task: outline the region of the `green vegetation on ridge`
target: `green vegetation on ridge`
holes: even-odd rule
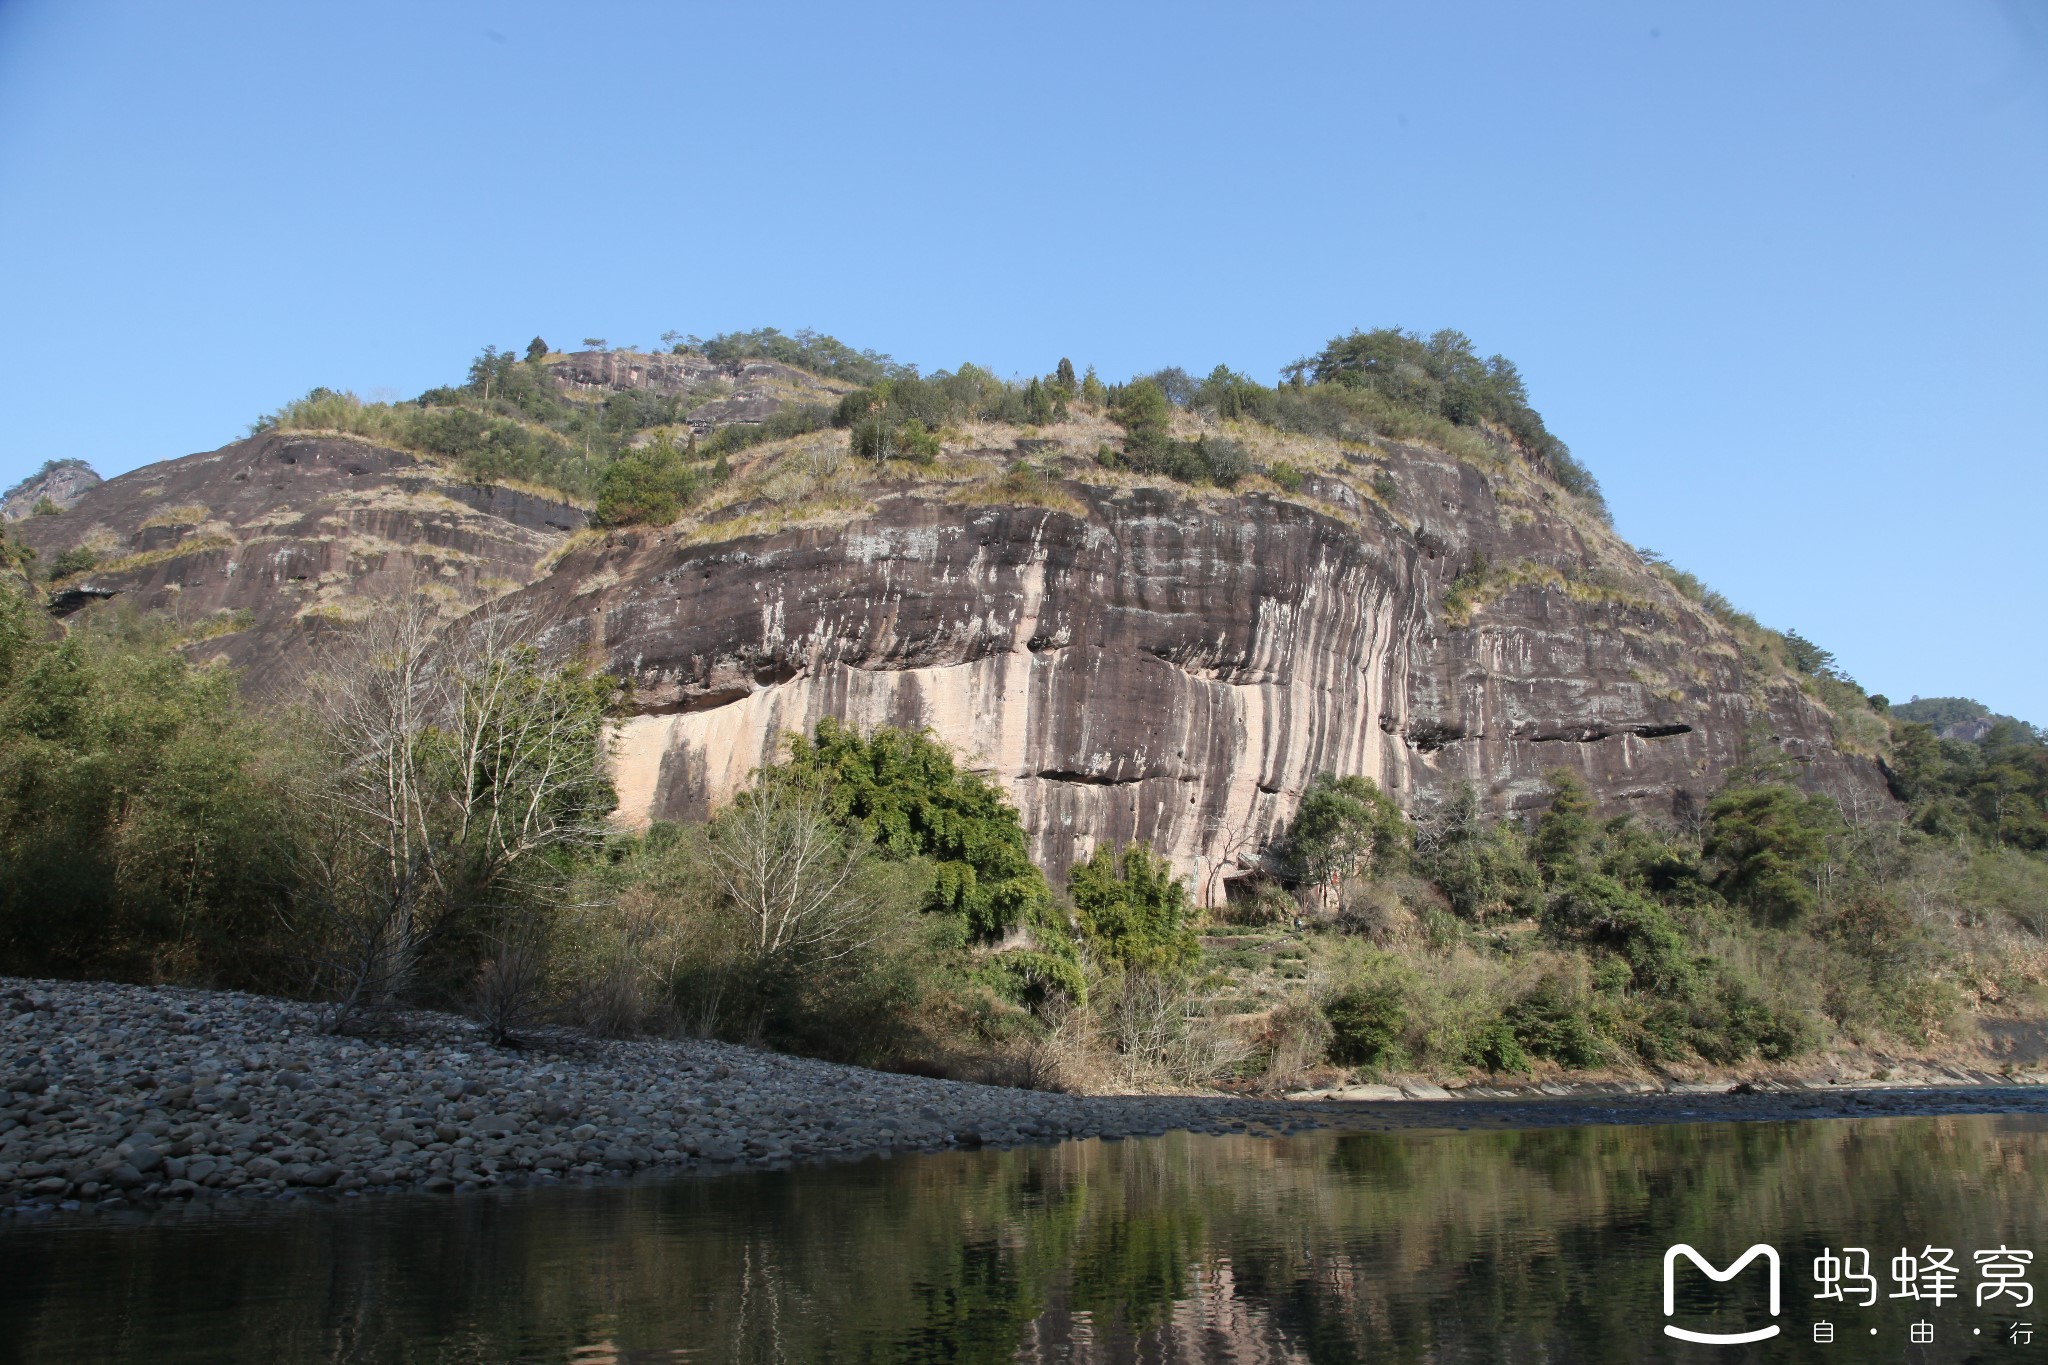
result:
[[[1347,441],[1408,440],[1437,444],[1465,458],[1498,461],[1517,451],[1546,476],[1605,516],[1597,484],[1530,408],[1518,372],[1503,356],[1481,360],[1463,334],[1442,331],[1425,340],[1395,328],[1351,333],[1287,369],[1282,383],[1271,388],[1219,365],[1200,383],[1174,368],[1109,386],[1063,357],[1049,374],[1006,380],[972,363],[922,377],[915,368],[806,330],[790,337],[772,328],[676,341],[674,352],[697,351],[715,363],[767,359],[857,388],[833,404],[788,400],[762,422],[725,425],[699,442],[685,430],[691,411],[709,398],[622,388],[598,396],[564,391],[549,375],[554,356],[537,336],[522,355],[488,346],[472,363],[466,384],[431,389],[408,403],[367,403],[323,387],[259,420],[252,428],[346,432],[451,461],[470,479],[531,484],[597,504],[601,522],[662,524],[723,476],[717,463],[754,445],[836,427],[848,431],[848,451],[858,458],[929,463],[952,424],[983,421],[1035,426],[1064,420],[1076,407],[1109,414],[1127,431],[1121,448],[1103,447],[1102,463],[1188,483],[1231,487],[1256,470],[1242,443],[1215,433],[1178,441],[1170,433],[1174,411]],[[618,463],[641,465],[611,479]]]

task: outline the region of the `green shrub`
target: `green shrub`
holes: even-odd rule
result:
[[[959,917],[968,935],[983,940],[997,939],[1020,925],[1043,923],[1050,913],[1051,894],[1041,871],[1030,862],[1024,832],[1017,812],[987,778],[959,770],[951,753],[928,733],[881,728],[866,737],[828,717],[820,721],[811,737],[791,737],[787,761],[763,776],[821,791],[840,823],[889,858],[924,860],[930,867],[926,910]]]
[[[1180,973],[1193,965],[1199,956],[1199,943],[1190,925],[1192,910],[1185,883],[1174,876],[1168,863],[1143,845],[1133,844],[1118,850],[1099,845],[1088,861],[1071,869],[1068,888],[1083,938],[1098,962],[1107,967],[1155,973]]]
[[[1527,852],[1526,841],[1517,827],[1509,823],[1484,820],[1478,810],[1477,795],[1469,784],[1460,784],[1447,802],[1423,812],[1418,820],[1415,839],[1419,869],[1438,884],[1459,916],[1476,921],[1507,915],[1533,915],[1542,907],[1542,881]]]
[[[690,463],[690,456],[663,433],[645,448],[626,451],[609,465],[600,479],[595,518],[602,526],[667,525],[696,500],[702,488],[717,480],[714,472]]]
[[[1402,991],[1390,982],[1353,985],[1331,996],[1321,1007],[1331,1029],[1329,1057],[1342,1066],[1396,1065],[1406,1059],[1400,1041],[1409,1019]]]
[[[1510,1020],[1497,1018],[1482,1025],[1470,1038],[1462,1058],[1465,1064],[1484,1068],[1490,1073],[1519,1073],[1529,1070],[1530,1060]]]
[[[1248,927],[1261,927],[1291,921],[1299,912],[1299,907],[1293,898],[1276,882],[1259,877],[1249,889],[1249,894],[1232,896],[1224,909],[1223,917],[1228,923]]]
[[[37,556],[33,548],[20,543],[8,534],[5,524],[0,522],[0,573],[13,573],[22,575],[24,579],[31,577]]]
[[[699,458],[721,461],[754,446],[824,430],[830,423],[832,409],[817,405],[793,405],[781,408],[760,423],[732,425],[722,428],[699,444]]]
[[[830,336],[803,329],[790,336],[771,328],[723,333],[700,345],[705,356],[720,363],[757,358],[773,360],[827,377],[865,384],[900,376],[914,376],[915,370],[873,350],[857,350]]]
[[[1311,781],[1279,845],[1280,854],[1299,882],[1321,889],[1347,878],[1365,873],[1394,871],[1403,865],[1409,841],[1407,826],[1398,808],[1370,778],[1321,773]]]
[[[1586,1068],[1602,1064],[1608,1053],[1593,1015],[1592,1000],[1582,983],[1551,974],[1509,1007],[1504,1017],[1523,1050],[1530,1056],[1553,1059],[1568,1067]]]
[[[1482,360],[1464,334],[1445,329],[1426,338],[1399,329],[1382,328],[1332,339],[1314,358],[1300,363],[1293,373],[1310,377],[1316,387],[1337,387],[1376,396],[1394,406],[1469,428],[1488,424],[1503,430],[1561,486],[1590,503],[1604,517],[1606,509],[1597,483],[1528,404],[1525,387],[1514,365],[1499,354]]]
[[[1124,427],[1132,440],[1140,442],[1164,438],[1169,430],[1171,406],[1164,392],[1153,379],[1141,379],[1120,387],[1112,398],[1110,412],[1111,418]]]
[[[1594,804],[1582,778],[1569,769],[1557,768],[1545,774],[1550,790],[1550,803],[1537,825],[1530,849],[1547,882],[1570,879],[1583,874],[1585,856],[1594,831],[1592,817]]]
[[[1841,826],[1833,801],[1823,796],[1807,796],[1784,786],[1730,788],[1717,795],[1709,805],[1709,832],[1704,851],[1720,866],[1716,884],[1731,901],[1744,906],[1762,923],[1793,925],[1813,914],[1819,903],[1817,886],[1828,860],[1830,838]]]
[[[1036,1012],[1057,1000],[1084,1006],[1089,1001],[1085,977],[1079,963],[1066,955],[1032,950],[1018,950],[998,954],[987,961],[985,971],[998,991],[1006,998]]]
[[[95,613],[60,639],[47,638],[34,606],[0,588],[0,972],[280,985],[271,951],[290,881],[282,834],[292,823],[285,795],[262,759],[263,731],[239,700],[231,672],[193,668],[177,653],[169,631],[130,613]]]
[[[60,552],[51,562],[50,571],[52,578],[61,578],[89,571],[101,562],[102,556],[97,550],[84,545],[79,545]]]

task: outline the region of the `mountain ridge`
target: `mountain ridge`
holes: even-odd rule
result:
[[[234,663],[260,691],[289,688],[320,634],[408,587],[434,594],[448,620],[492,602],[527,614],[553,649],[587,652],[634,685],[617,759],[625,820],[705,816],[775,754],[781,733],[834,719],[930,728],[1000,780],[1024,813],[1036,856],[1057,875],[1101,842],[1151,841],[1211,900],[1249,867],[1318,771],[1372,776],[1414,813],[1470,782],[1497,815],[1537,809],[1550,767],[1580,770],[1604,809],[1680,818],[1761,747],[1807,785],[1871,812],[1891,809],[1874,738],[1821,703],[1805,680],[1639,555],[1504,432],[1440,422],[1402,439],[1278,430],[1238,417],[1168,402],[1146,436],[1157,450],[1225,450],[1246,467],[1229,489],[1132,466],[1139,431],[1115,394],[1063,396],[1041,423],[959,414],[927,459],[854,459],[841,428],[818,418],[783,436],[773,423],[875,392],[768,357],[543,352],[536,361],[480,357],[469,390],[429,391],[417,414],[545,412],[559,432],[614,439],[613,470],[652,451],[697,482],[689,507],[666,526],[590,526],[587,501],[352,430],[296,430],[288,413],[222,450],[146,467],[84,492],[70,511],[17,524],[45,565],[94,561],[57,583],[72,610],[112,596],[178,614],[200,633],[191,654]],[[397,421],[316,390],[311,410],[371,425]],[[621,401],[659,420],[637,431],[602,426]],[[892,404],[921,382],[874,364]],[[706,486],[701,448],[716,445],[729,474]]]

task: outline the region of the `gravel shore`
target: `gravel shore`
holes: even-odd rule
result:
[[[471,1024],[452,1016],[416,1012],[388,1039],[328,1035],[313,1006],[236,993],[0,978],[0,1217],[38,1209],[123,1208],[214,1196],[333,1197],[407,1188],[434,1191],[621,1177],[644,1171],[727,1170],[897,1152],[1153,1136],[1173,1130],[1281,1135],[1323,1127],[1364,1131],[1975,1112],[2048,1113],[2048,1088],[1850,1089],[1510,1098],[1253,1100],[1226,1096],[1072,1096],[880,1073],[705,1041],[556,1039],[525,1050],[486,1047]]]

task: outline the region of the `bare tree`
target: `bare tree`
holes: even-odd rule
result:
[[[1202,904],[1209,909],[1224,903],[1228,896],[1219,897],[1220,884],[1226,871],[1255,865],[1264,854],[1266,823],[1255,807],[1248,811],[1240,823],[1232,825],[1221,816],[1207,822],[1205,845],[1212,852],[1204,884]],[[1249,861],[1246,854],[1254,855]]]
[[[604,718],[614,685],[576,668],[550,668],[523,635],[520,618],[488,613],[443,631],[424,597],[410,593],[372,616],[315,677],[316,729],[328,753],[312,821],[321,833],[306,843],[319,910],[323,966],[340,1001],[336,1020],[403,995],[417,985],[423,953],[463,917],[515,901],[546,900],[545,852],[603,839],[614,796],[604,772]]]
[[[710,845],[713,868],[724,893],[746,927],[752,951],[764,958],[799,958],[818,963],[843,957],[873,943],[883,930],[882,906],[861,883],[867,850],[843,836],[816,793],[787,783],[764,782],[719,817]]]

